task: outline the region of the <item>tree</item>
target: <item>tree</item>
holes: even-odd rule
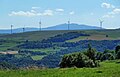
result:
[[[82,53],[73,53],[75,54],[71,54],[63,56],[62,60],[60,64],[61,69],[62,68],[69,67],[74,67],[75,66],[80,68],[81,67],[85,67],[86,65],[87,60],[89,60],[89,58],[85,55]]]
[[[4,62],[0,62],[0,68],[1,70],[8,69],[17,69],[17,67],[7,62],[3,61]]]
[[[118,51],[120,51],[120,45],[119,45],[115,48],[115,52],[117,55]]]
[[[83,53],[82,52],[80,53],[76,53],[63,56],[62,60],[59,66],[62,68],[70,67],[74,67],[74,66],[79,68],[86,67],[96,67],[100,64],[98,62],[94,61],[91,59],[89,59],[89,57]]]
[[[103,53],[101,52],[97,52],[96,57],[97,60],[100,60],[103,55]]]
[[[120,59],[120,49],[118,52],[117,50],[116,59]]]
[[[89,43],[88,45],[88,49],[86,54],[89,58],[90,59],[94,61],[95,63],[95,60],[96,50],[93,49]]]
[[[115,58],[113,54],[111,53],[107,53],[103,54],[103,56],[101,57],[101,61],[108,60],[114,60]]]

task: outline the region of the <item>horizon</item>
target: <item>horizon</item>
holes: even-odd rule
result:
[[[40,28],[43,29],[53,27],[54,27],[66,24],[66,25],[69,23],[62,23],[60,24],[55,25],[51,26],[49,26],[44,28]],[[74,23],[70,23],[69,25],[75,24],[85,26],[96,27],[98,26],[90,25],[82,24]],[[37,27],[17,27],[19,28],[14,28],[12,29],[16,29],[29,28],[33,28],[40,29]],[[10,30],[12,28],[8,29],[10,28],[6,29],[0,29],[1,30]],[[99,25],[98,27],[100,28]],[[104,29],[106,29],[105,27]],[[116,29],[117,29],[117,28],[116,27]]]
[[[50,1],[44,0],[45,1],[39,0],[35,1],[31,0],[19,0],[21,1],[15,0],[11,0],[13,1],[7,0],[1,0],[0,3],[1,12],[0,17],[1,22],[0,25],[0,29],[10,29],[11,24],[12,25],[15,27],[13,27],[14,29],[19,28],[23,28],[24,26],[26,27],[39,28],[39,21],[43,22],[42,23],[42,28],[52,27],[53,26],[58,25],[62,23],[67,23],[70,19],[71,23],[83,24],[93,26],[100,27],[99,20],[99,19],[104,21],[103,26],[103,28],[110,29],[115,29],[120,28],[120,21],[119,23],[120,17],[120,1],[118,0],[96,0],[98,1],[92,0],[93,1],[83,0],[85,1],[79,0],[74,1],[64,0],[65,1],[57,0]]]
[[[81,24],[75,23],[71,23],[68,25],[70,25],[69,27],[72,27],[70,26],[72,25],[76,24],[78,26],[86,26],[99,28],[102,29],[100,28],[102,27],[91,25]],[[63,25],[67,25],[69,24],[67,23],[62,23],[60,24],[59,24],[47,27],[43,28],[42,27],[41,29],[43,29],[44,32],[44,29],[55,27],[57,27]],[[18,29],[22,29],[23,31],[23,28],[28,29],[38,29],[38,30],[41,28],[37,28],[39,27],[19,27],[17,28],[12,28],[13,30]],[[1,30],[11,30],[11,28],[9,29],[0,29]],[[103,29],[107,29],[108,28],[101,28]],[[90,30],[95,30],[91,28]],[[120,28],[116,28],[114,29],[118,29]],[[84,29],[80,29],[78,30],[82,30]],[[67,27],[69,26],[65,26]],[[67,28],[66,30],[68,30]],[[74,29],[73,28],[73,30],[74,30]],[[76,29],[75,28],[75,30],[76,30]],[[87,29],[86,28],[86,30],[87,30]],[[98,30],[99,30],[99,29],[98,28]]]

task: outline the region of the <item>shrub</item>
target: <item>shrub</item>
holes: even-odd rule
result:
[[[90,59],[94,61],[95,61],[96,50],[92,48],[90,44],[88,44],[88,49],[86,54],[89,58]]]
[[[10,64],[7,62],[0,62],[0,68],[1,70],[10,69],[17,69],[17,67],[13,66],[15,65]]]
[[[109,56],[108,60],[115,60],[115,56],[114,55],[110,55],[112,56]]]
[[[85,65],[87,61],[88,60],[89,60],[87,56],[82,53],[75,53],[73,54],[65,55],[62,59],[61,64],[60,62],[60,66],[61,68],[70,67],[74,67],[75,66],[80,68],[81,67],[85,67]]]
[[[102,61],[106,60],[106,55],[104,54],[102,55],[100,60]]]
[[[117,50],[116,59],[120,59],[120,49],[118,52]]]
[[[120,45],[119,45],[115,48],[115,52],[117,55],[118,51],[120,51]]]
[[[94,64],[93,60],[89,59],[86,63],[86,67],[95,67],[95,62]]]
[[[82,53],[76,53],[72,54],[66,55],[62,58],[61,64],[60,62],[60,66],[61,68],[72,67],[76,67],[80,68],[85,67],[96,67],[100,64],[99,63],[93,60],[89,59],[89,57]]]
[[[113,54],[111,53],[107,53],[105,54],[101,57],[101,61],[108,60],[114,60],[115,58]]]
[[[103,55],[103,53],[101,52],[97,52],[96,56],[96,60],[100,60]]]
[[[89,59],[87,56],[82,53],[79,53],[75,56],[77,56],[74,60],[76,61],[72,61],[76,63],[73,63],[75,66],[79,68],[87,66],[86,65],[86,63]]]
[[[115,51],[106,49],[103,53],[106,54],[106,53],[110,53],[115,54]]]

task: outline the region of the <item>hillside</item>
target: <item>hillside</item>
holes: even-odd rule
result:
[[[89,30],[96,29],[100,29],[100,27],[91,26],[87,25],[81,25],[73,23],[72,22],[69,26],[69,29],[72,30]],[[68,30],[68,24],[59,24],[61,25],[56,25],[51,27],[43,28],[42,27],[43,32],[45,30],[49,31],[50,30]],[[11,33],[11,29],[8,29],[4,30],[0,30],[0,34],[10,34]],[[25,32],[36,31],[40,30],[37,28],[32,28],[26,27],[25,30]],[[18,29],[13,29],[13,33],[22,33],[23,32],[23,28],[16,28]]]
[[[102,29],[104,30],[58,30],[44,31],[34,31],[21,33],[7,34],[0,34],[0,39],[9,39],[24,40],[40,40],[38,41],[45,39],[50,38],[48,37],[53,37],[53,36],[69,32],[79,32],[88,34],[92,35],[88,38],[95,40],[100,40],[109,39],[107,40],[112,39],[119,39],[120,37],[120,29],[110,29],[112,30],[106,29]],[[107,38],[103,38],[106,36],[104,35],[109,35],[109,37]],[[84,38],[78,38],[81,39],[86,39]]]
[[[80,24],[73,23],[69,24],[69,29],[72,30],[87,30],[98,29],[102,29],[99,27],[93,26],[81,24]],[[58,25],[46,28],[43,28],[43,30],[68,30],[68,24],[61,24],[59,25]]]
[[[120,67],[119,60],[115,60],[117,61],[106,61],[101,63],[101,67],[95,68],[67,68],[61,69],[57,68],[53,69],[39,69],[23,70],[12,70],[14,71],[8,70],[1,70],[0,73],[0,77],[119,77],[120,75]]]
[[[87,34],[91,36],[82,36],[67,40],[64,42],[74,42],[72,43],[77,42],[79,42],[81,40],[119,40],[120,38],[120,29],[113,30],[109,30],[105,29],[106,30],[68,30],[70,31],[66,30],[62,30],[48,31],[38,31],[26,32],[22,33],[6,34],[0,34],[0,40],[4,40],[7,41],[0,45],[0,48],[1,46],[0,50],[5,50],[13,48],[27,40],[30,41],[42,41],[44,39],[50,39],[48,38],[53,37],[57,35],[71,32],[77,32],[81,34],[81,33],[83,34]],[[47,50],[56,51],[50,48],[48,49],[42,49],[40,50],[49,51]],[[108,37],[105,36],[108,35]]]
[[[10,34],[11,33],[11,29],[7,29],[3,30],[0,30],[0,34]],[[18,29],[13,29],[13,33],[22,33],[23,32],[23,28],[16,28]],[[37,28],[25,28],[26,33],[27,32],[40,30]]]
[[[31,64],[33,64],[39,66],[43,65],[47,67],[53,68],[58,67],[58,65],[63,55],[76,52],[80,52],[88,48],[88,44],[90,43],[94,49],[95,48],[97,51],[102,52],[106,50],[106,49],[110,50],[114,50],[116,46],[120,44],[120,30],[108,30],[104,29],[106,30],[68,30],[70,31],[64,30],[46,31],[37,31],[20,33],[10,34],[1,34],[0,37],[0,51],[1,53],[6,52],[10,52],[12,51],[18,54],[13,54],[9,59],[7,55],[1,55],[1,56],[0,60],[2,61],[4,60],[8,62],[16,65],[19,67],[28,66]],[[26,61],[27,59],[27,63],[26,65]],[[52,62],[52,66],[51,64]]]
[[[71,31],[32,31],[30,32],[19,33],[9,34],[2,34],[0,35],[0,39],[15,39],[20,41],[21,40],[37,40],[35,41],[40,40],[38,41],[45,39],[50,38],[48,37],[52,37],[56,35],[66,33]]]

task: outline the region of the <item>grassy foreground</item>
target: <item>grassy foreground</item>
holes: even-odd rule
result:
[[[6,71],[2,71],[1,69],[0,73],[0,77],[120,77],[120,63],[119,63],[120,61],[116,60],[118,61],[109,61],[103,62],[101,63],[101,67],[95,68],[72,68],[58,69],[60,68],[51,69],[35,70],[15,70],[11,71],[11,70]]]

